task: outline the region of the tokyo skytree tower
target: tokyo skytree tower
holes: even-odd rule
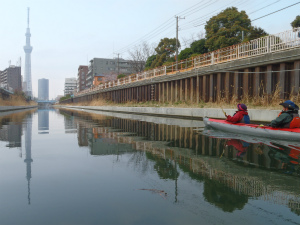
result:
[[[32,98],[32,90],[31,73],[31,53],[33,48],[32,47],[30,44],[30,37],[31,37],[29,25],[29,7],[28,10],[27,28],[25,36],[26,36],[26,45],[24,46],[25,56],[25,91],[26,95]]]

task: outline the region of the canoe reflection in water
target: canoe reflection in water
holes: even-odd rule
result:
[[[300,151],[300,144],[297,142],[281,140],[275,140],[266,138],[262,138],[254,137],[238,134],[230,133],[226,133],[222,131],[211,129],[206,129],[201,133],[212,138],[225,139],[225,146],[224,151],[230,151],[230,146],[237,150],[236,157],[237,160],[242,160],[246,154],[251,144],[256,144],[254,150],[256,154],[261,155],[263,154],[264,149],[268,149],[268,155],[270,159],[270,168],[279,170],[287,174],[296,175],[300,175],[299,159]]]

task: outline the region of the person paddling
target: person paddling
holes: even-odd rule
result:
[[[234,123],[241,123],[250,124],[250,118],[247,111],[247,106],[244,104],[237,104],[237,107],[238,111],[232,116],[228,115],[224,115],[227,117],[226,121]]]
[[[298,112],[299,108],[295,103],[290,100],[288,100],[286,101],[285,102],[278,104],[283,106],[283,109],[276,119],[272,120],[270,124],[268,125],[274,128],[300,128],[300,120]]]

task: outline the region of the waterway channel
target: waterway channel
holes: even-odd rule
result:
[[[127,114],[65,109],[67,108],[38,109],[0,113],[0,178],[1,182],[0,201],[0,224],[10,225],[21,224],[41,224],[45,225],[64,224],[134,224],[143,225],[170,224],[174,225],[179,224],[300,224],[300,172],[299,163],[300,143],[265,139],[221,132],[204,128],[202,121],[197,120],[175,119]]]

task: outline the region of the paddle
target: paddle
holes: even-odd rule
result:
[[[222,111],[223,112],[225,117],[227,118],[227,115],[223,108],[224,107],[221,107]]]

